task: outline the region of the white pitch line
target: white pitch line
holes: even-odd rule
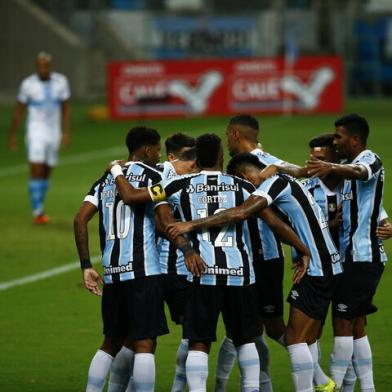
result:
[[[112,156],[113,160],[114,159],[124,158],[116,155],[119,154],[124,153],[125,149],[126,148],[119,146],[115,147],[87,152],[79,154],[71,155],[60,160],[59,167],[80,163],[87,162],[99,158],[104,155],[105,156]],[[21,164],[17,165],[3,168],[0,171],[0,177],[4,177],[16,174],[23,173],[28,171],[28,164]]]
[[[80,262],[71,262],[73,263],[66,264],[62,266],[51,269],[34,274],[26,276],[22,278],[0,283],[0,291],[2,291],[15,287],[42,280],[58,275],[80,268]],[[101,258],[101,256],[95,256],[91,258],[92,263],[99,261]]]

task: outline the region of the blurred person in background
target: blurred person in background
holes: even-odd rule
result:
[[[45,52],[40,52],[36,59],[36,72],[23,80],[20,86],[9,132],[9,150],[17,150],[17,129],[23,117],[26,106],[27,108],[26,134],[25,138],[28,160],[30,168],[28,188],[32,207],[33,221],[37,224],[44,224],[50,221],[44,210],[44,201],[49,185],[49,180],[52,169],[58,162],[58,153],[61,142],[66,147],[70,142],[69,121],[69,106],[70,90],[67,78],[63,75],[52,71],[52,56]]]

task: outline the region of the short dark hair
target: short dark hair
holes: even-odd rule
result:
[[[222,147],[221,138],[214,134],[203,134],[196,139],[196,157],[198,166],[202,168],[210,168],[216,165],[218,161],[219,156],[219,152]]]
[[[160,136],[156,129],[150,128],[143,126],[137,126],[130,129],[127,135],[126,139],[126,143],[129,153],[132,153],[138,149],[143,146],[150,145],[157,145],[160,141]]]
[[[196,148],[194,147],[191,148],[186,150],[178,156],[178,159],[181,161],[192,161],[196,160]]]
[[[369,134],[369,126],[367,120],[363,117],[357,114],[350,114],[340,118],[335,121],[335,127],[341,126],[345,128],[351,135],[356,135],[360,137],[361,140],[365,145]]]
[[[237,175],[241,168],[248,166],[253,166],[262,170],[266,167],[256,156],[250,153],[240,153],[236,155],[230,160],[230,161],[227,167],[227,173],[233,175]]]
[[[334,148],[333,139],[334,141],[334,134],[330,133],[326,134],[322,134],[317,136],[313,138],[309,141],[309,146],[310,148],[321,147],[327,147]]]
[[[259,124],[258,120],[254,117],[250,115],[246,114],[239,114],[239,115],[232,117],[229,122],[229,125],[242,125],[258,131],[259,129]]]
[[[172,153],[178,153],[182,148],[187,147],[194,147],[195,145],[195,138],[192,137],[183,133],[179,132],[172,135],[166,139],[165,144],[166,152],[167,154]]]

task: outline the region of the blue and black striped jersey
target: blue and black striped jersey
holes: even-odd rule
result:
[[[340,257],[331,237],[328,227],[328,223],[323,213],[309,192],[306,191],[299,182],[285,175],[278,175],[270,178],[263,182],[253,194],[257,196],[262,196],[268,201],[268,205],[272,205],[280,211],[283,217],[286,217],[287,221],[302,241],[308,248],[311,254],[311,259],[307,273],[312,276],[330,276],[341,272]]]
[[[85,200],[95,205],[99,213],[99,226],[104,278],[105,283],[112,283],[118,281],[123,281],[148,276],[160,274],[158,255],[156,247],[154,212],[153,203],[131,206],[125,204],[120,198],[112,175],[109,173],[100,178],[92,187]],[[124,175],[135,188],[150,186],[161,181],[161,174],[153,168],[141,162],[127,162],[123,168]]]
[[[200,278],[194,278],[188,272],[188,280],[197,282],[203,285],[215,285],[242,286],[251,284],[255,281],[250,250],[248,226],[246,221],[220,228],[212,228],[198,232],[188,233],[193,246],[207,264],[208,268]],[[243,203],[254,189],[253,185],[239,178],[218,172],[208,171],[203,171],[199,173],[176,177],[165,186],[165,191],[171,204],[177,207],[183,221],[189,221],[210,216],[222,210],[234,207]]]
[[[252,232],[256,232],[256,235],[252,235],[252,249],[254,254],[258,254],[258,258],[254,255],[254,261],[270,261],[283,259],[284,255],[281,243],[279,239],[262,219],[256,219],[258,230],[252,230]],[[258,158],[260,162],[266,166],[277,163],[282,163],[282,160],[258,148],[250,152]],[[249,225],[252,225],[251,220]]]
[[[188,271],[185,265],[183,253],[175,247],[176,246],[165,238],[159,237],[158,236],[157,243],[161,273],[165,274],[169,274],[188,275]],[[172,179],[177,176],[175,169],[172,164],[168,160],[162,164],[160,164],[158,169],[162,172],[163,183],[165,184]],[[174,208],[173,214],[176,219],[181,220],[181,217],[179,213],[177,208]]]
[[[345,179],[343,187],[342,196],[343,228],[342,253],[344,256],[344,261],[365,262],[375,262],[386,261],[386,257],[384,249],[383,243],[376,235],[376,229],[381,216],[383,200],[384,174],[384,169],[380,158],[370,150],[363,150],[351,163],[355,165],[361,165],[365,167],[368,173],[367,180],[355,180]]]

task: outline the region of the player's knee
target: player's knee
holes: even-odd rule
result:
[[[122,339],[115,337],[105,337],[104,341],[99,349],[109,354],[114,357],[119,351],[122,347],[123,339]]]
[[[143,339],[141,340],[136,340],[134,343],[134,348],[136,353],[154,353],[156,348],[156,340],[154,339]]]

